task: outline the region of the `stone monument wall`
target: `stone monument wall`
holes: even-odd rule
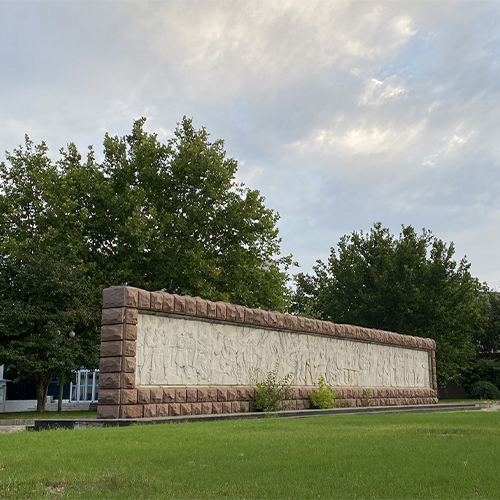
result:
[[[435,342],[431,339],[407,336],[389,332],[333,323],[195,298],[159,292],[149,292],[130,287],[112,287],[103,291],[98,418],[136,418],[250,411],[256,381],[263,380],[272,369],[278,367],[280,378],[291,373],[293,389],[288,403],[291,410],[308,409],[308,396],[317,386],[319,376],[324,376],[338,391],[341,406],[366,406],[368,389],[372,406],[437,403],[437,390],[435,360]]]

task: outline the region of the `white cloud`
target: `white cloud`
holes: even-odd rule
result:
[[[500,277],[492,254],[478,247],[496,244],[497,219],[484,216],[498,209],[500,145],[494,132],[500,128],[499,2],[429,2],[289,0],[280,2],[225,0],[170,0],[166,2],[0,2],[0,16],[4,22],[0,35],[0,46],[10,48],[2,53],[0,148],[11,149],[28,133],[37,141],[46,139],[52,152],[71,140],[83,148],[91,142],[99,152],[104,131],[120,135],[129,133],[133,120],[146,115],[146,129],[167,141],[183,115],[192,116],[196,127],[205,126],[213,138],[224,138],[228,154],[241,160],[237,179],[252,188],[260,188],[269,206],[280,211],[284,246],[307,268],[346,232],[367,228],[377,219],[397,231],[401,222],[428,227],[463,245],[457,252],[481,256],[481,274],[492,282]]]

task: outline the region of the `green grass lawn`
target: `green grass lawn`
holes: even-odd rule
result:
[[[455,412],[457,413],[347,415],[311,418],[246,420],[152,425],[121,428],[46,431],[0,435],[0,499],[26,498],[201,498],[344,498],[425,499],[500,498],[500,481],[498,470],[500,459],[500,412]]]
[[[45,412],[41,413],[33,412],[16,412],[0,413],[0,420],[4,419],[49,419],[92,418],[96,418],[97,412],[96,410],[86,410],[82,411],[65,411],[60,413],[54,412]]]

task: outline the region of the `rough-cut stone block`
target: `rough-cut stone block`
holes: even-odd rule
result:
[[[201,404],[201,413],[204,414],[211,414],[212,412],[212,403],[204,402],[202,403]]]
[[[250,324],[252,324],[254,321],[254,310],[249,308],[244,307],[244,322]]]
[[[236,388],[228,388],[227,391],[227,401],[236,401],[237,399],[237,392]]]
[[[202,413],[201,404],[202,403],[192,403],[191,406],[191,411],[193,415],[198,415]]]
[[[314,322],[315,326],[314,327],[314,332],[318,334],[322,334],[323,328],[322,323],[324,323],[320,320],[315,319]]]
[[[284,327],[284,314],[280,313],[276,313],[277,315],[276,323],[276,327],[279,329],[283,329]]]
[[[134,308],[126,308],[124,312],[124,323],[126,324],[137,325],[138,319],[138,309]]]
[[[99,377],[99,386],[100,390],[107,389],[116,389],[120,388],[120,373],[102,373]]]
[[[216,302],[216,315],[217,319],[226,320],[227,315],[226,308],[227,304],[223,302]]]
[[[122,373],[121,376],[121,387],[125,389],[131,389],[135,388],[135,373]]]
[[[193,316],[197,315],[196,314],[196,299],[191,297],[186,296],[185,299],[185,314]]]
[[[212,403],[212,413],[217,414],[221,414],[223,410],[223,406],[222,408],[223,403],[221,402],[215,402],[217,403]]]
[[[185,403],[186,401],[186,389],[176,389],[175,392],[176,403]]]
[[[131,373],[135,373],[136,365],[136,361],[135,357],[122,357],[122,371],[124,372]]]
[[[154,311],[162,311],[163,309],[163,293],[161,292],[151,292],[150,297],[150,309]]]
[[[169,405],[165,403],[161,404],[157,404],[156,407],[156,416],[159,417],[167,417],[169,414]]]
[[[300,396],[299,399],[308,399],[309,395],[309,393],[308,389],[304,388],[299,388],[299,392]]]
[[[132,307],[137,307],[138,303],[138,294],[139,290],[137,288],[120,286],[114,286],[103,290],[103,308]]]
[[[178,403],[171,403],[173,404],[169,404],[169,416],[179,416],[180,414],[180,404]]]
[[[228,401],[227,400],[227,389],[219,388],[221,389],[217,389],[217,401],[222,402]]]
[[[123,336],[125,340],[130,340],[135,341],[137,338],[137,325],[133,325],[125,324],[124,327],[124,334]]]
[[[209,388],[207,391],[207,397],[206,401],[209,402],[217,402],[218,400],[218,393],[217,389],[213,388]]]
[[[149,310],[151,307],[151,301],[150,292],[148,291],[143,290],[139,290],[138,303],[138,308],[140,309]]]
[[[137,399],[138,403],[150,403],[151,401],[151,389],[139,388],[137,391]]]
[[[123,405],[121,408],[121,417],[124,418],[142,418],[143,416],[143,405],[135,404],[131,404],[133,405]]]
[[[121,371],[122,363],[122,357],[107,357],[105,358],[101,358],[99,367],[100,373],[115,373]]]
[[[117,324],[121,324],[124,322],[125,308],[110,308],[108,309],[103,309],[102,314],[101,325]]]
[[[166,403],[174,403],[175,401],[175,389],[163,389],[163,402]]]
[[[137,404],[137,389],[122,389],[121,394],[121,403],[125,405],[133,404]],[[99,396],[100,398],[100,393]]]
[[[97,418],[100,419],[112,419],[119,418],[120,406],[118,405],[105,405],[99,404],[97,410]]]
[[[217,306],[215,302],[207,301],[207,317],[210,318],[214,318],[214,320],[217,316]]]
[[[314,333],[316,332],[316,320],[308,318],[306,318],[306,322],[305,327],[306,325],[306,331]]]
[[[186,389],[186,402],[192,402],[190,403],[197,402],[197,395],[198,397],[197,391],[198,393],[197,389],[190,388],[192,389]]]
[[[230,402],[223,402],[222,405],[222,413],[231,413],[232,411],[232,403]]]
[[[197,401],[199,402],[203,402],[207,401],[207,389],[198,389],[197,392]]]
[[[166,313],[174,312],[174,297],[172,294],[164,293],[163,296],[163,312],[168,312]]]
[[[239,401],[240,408],[240,412],[249,412],[250,410],[250,405],[249,401],[241,401],[240,403]]]
[[[306,318],[304,317],[298,316],[297,318],[298,326],[298,330],[304,332],[306,331]]]
[[[305,408],[305,400],[301,399],[297,400],[296,401],[296,408],[297,410],[301,410]]]
[[[146,418],[152,418],[156,417],[156,409],[157,405],[155,404],[147,404],[143,406],[143,417]]]
[[[99,404],[108,405],[120,405],[120,393],[119,389],[101,389],[99,392]]]
[[[268,314],[269,322],[269,326],[275,328],[279,327],[278,326],[278,313],[273,311],[270,311]]]
[[[154,388],[156,389],[151,389],[151,402],[154,403],[162,403],[163,401],[163,389],[159,388]]]
[[[233,401],[232,403],[231,401],[231,413],[240,413],[242,412],[241,407],[241,402],[237,401]]]
[[[257,325],[264,326],[268,326],[269,324],[269,315],[268,311],[265,311],[261,309],[254,309],[253,312],[254,312],[253,317],[253,323]]]
[[[100,346],[100,354],[101,358],[106,357],[116,357],[122,355],[122,341],[112,341],[110,342],[102,342]]]
[[[197,297],[196,300],[196,315],[199,317],[207,317],[208,313],[208,306],[207,301]]]
[[[235,308],[235,321],[241,323],[243,323],[245,320],[245,308],[242,306],[236,305]]]
[[[248,391],[246,387],[240,387],[242,388],[237,388],[236,393],[237,391],[236,398],[239,401],[245,401],[249,399],[248,395]]]
[[[288,403],[288,409],[291,410],[296,410],[297,408],[297,401],[295,400],[289,400]]]
[[[123,351],[122,349],[123,356],[135,357],[136,355],[136,342],[131,340],[126,340],[124,341],[123,342]]]
[[[335,336],[336,334],[335,324],[332,323],[328,321],[322,321],[322,330],[323,334],[331,336]]]
[[[292,315],[288,314],[283,314],[283,328],[290,330],[292,326]]]
[[[298,331],[300,330],[299,319],[297,316],[290,315],[289,320],[290,320],[290,324],[289,329],[293,331]]]
[[[101,342],[118,341],[123,340],[123,324],[117,324],[115,325],[103,325],[101,328]]]
[[[180,406],[180,414],[183,415],[191,415],[192,413],[192,407],[191,403],[181,403]]]
[[[180,314],[185,314],[186,310],[186,301],[184,296],[174,295],[174,312]]]
[[[235,322],[236,320],[236,309],[234,305],[232,304],[226,304],[226,319],[229,321]]]

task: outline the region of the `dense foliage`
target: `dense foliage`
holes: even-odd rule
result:
[[[35,376],[41,409],[52,373],[62,376],[81,365],[96,367],[99,337],[98,332],[101,290],[109,285],[128,285],[233,302],[251,307],[284,310],[287,305],[287,271],[291,259],[280,255],[276,213],[264,206],[264,198],[257,192],[235,182],[236,160],[226,157],[222,140],[211,142],[205,129],[195,130],[191,120],[184,118],[167,144],[159,142],[156,135],[144,131],[144,118],[135,122],[131,134],[122,138],[105,135],[103,161],[98,163],[91,147],[84,159],[73,143],[60,151],[60,159],[54,163],[50,158],[45,144],[35,145],[26,137],[25,144],[7,155],[7,162],[0,163],[0,363],[16,370],[23,377]]]
[[[278,375],[279,367],[277,364],[276,367],[268,373],[265,380],[259,381],[256,384],[255,396],[252,405],[254,411],[274,412],[288,409],[288,404],[284,402],[289,398],[292,390],[291,385],[292,374],[290,373],[281,378]]]
[[[338,407],[339,403],[336,400],[338,396],[338,392],[331,387],[331,385],[327,384],[324,377],[320,375],[318,382],[318,389],[314,391],[309,394],[309,399],[310,407],[314,409],[330,409],[334,407]]]
[[[296,278],[297,290],[292,307],[295,312],[305,314],[340,323],[347,323],[393,331],[404,334],[434,338],[437,343],[437,371],[439,384],[444,385],[447,381],[458,378],[475,356],[475,339],[482,338],[488,315],[488,302],[484,287],[469,272],[469,265],[465,258],[457,263],[453,258],[454,244],[447,245],[425,229],[419,236],[411,226],[405,227],[397,239],[378,222],[368,233],[354,232],[341,238],[336,249],[332,248],[330,256],[326,263],[319,261],[312,275],[299,274]]]

